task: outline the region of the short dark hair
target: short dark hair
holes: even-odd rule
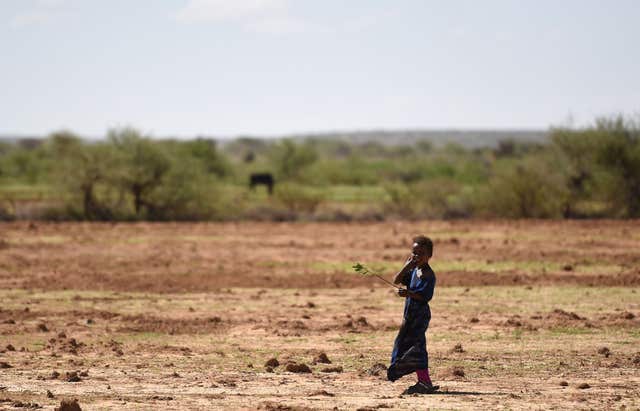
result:
[[[413,238],[413,242],[424,248],[431,257],[433,253],[433,242],[430,238],[423,235],[419,235]]]

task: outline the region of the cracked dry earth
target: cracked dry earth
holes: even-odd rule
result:
[[[0,409],[55,409],[63,400],[76,399],[83,410],[144,409],[376,410],[380,409],[639,409],[640,399],[640,223],[617,221],[581,222],[455,222],[425,221],[416,223],[299,224],[247,223],[203,224],[65,224],[20,223],[0,224]],[[400,324],[403,302],[383,285],[355,276],[348,267],[358,260],[391,273],[404,261],[413,233],[431,234],[436,246],[432,265],[439,279],[431,306],[433,316],[427,336],[432,376],[442,391],[431,396],[401,396],[402,391],[415,381],[412,375],[392,384],[383,379],[395,335]]]

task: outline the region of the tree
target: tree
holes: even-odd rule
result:
[[[219,177],[223,177],[230,174],[230,166],[222,154],[217,149],[216,140],[199,138],[198,139],[185,142],[180,144],[185,148],[186,154],[191,160],[195,159],[201,162],[206,172],[215,175]]]
[[[48,148],[53,159],[54,179],[59,184],[74,197],[79,196],[82,204],[82,216],[89,220],[112,218],[112,211],[98,199],[96,191],[99,184],[109,184],[109,173],[114,165],[114,158],[113,153],[109,146],[103,143],[83,144],[79,137],[68,131],[52,133],[47,143]]]
[[[623,215],[633,218],[640,217],[640,123],[632,119],[626,119],[621,115],[611,118],[601,118],[596,120],[595,131],[600,135],[602,140],[598,154],[598,161],[612,172],[618,181],[612,188],[611,192],[615,203],[621,208]]]
[[[318,159],[318,155],[311,145],[306,144],[296,143],[288,138],[274,145],[271,154],[271,159],[277,171],[278,176],[285,180],[291,179],[292,180],[299,178],[303,170],[310,166]]]
[[[170,160],[167,154],[156,144],[133,128],[123,128],[121,129],[113,129],[108,132],[108,139],[116,151],[118,163],[114,173],[115,179],[121,187],[133,196],[134,208],[136,216],[140,217],[143,207],[151,206],[148,197],[153,190],[162,184],[163,177],[167,174],[170,168]]]

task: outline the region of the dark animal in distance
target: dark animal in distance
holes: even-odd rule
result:
[[[265,185],[270,195],[273,193],[273,188],[275,184],[275,181],[271,173],[254,173],[250,175],[250,189],[254,189],[258,185]]]

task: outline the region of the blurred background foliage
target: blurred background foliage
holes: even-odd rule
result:
[[[152,221],[181,221],[254,219],[259,220],[285,220],[308,219],[335,221],[395,218],[640,218],[640,125],[636,119],[620,116],[598,118],[591,126],[583,128],[551,128],[547,142],[527,142],[505,139],[493,147],[467,147],[454,143],[436,144],[426,139],[407,144],[384,144],[379,141],[358,141],[312,137],[297,139],[262,139],[242,137],[227,141],[200,138],[191,140],[154,139],[133,128],[111,129],[104,140],[86,140],[70,131],[58,131],[41,140],[33,139],[0,142],[0,219],[35,218],[55,220]],[[249,180],[252,173],[270,173],[275,181],[273,196],[262,186],[250,189]]]

